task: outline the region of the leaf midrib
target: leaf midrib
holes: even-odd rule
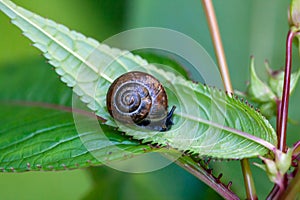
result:
[[[217,123],[204,119],[197,117],[192,116],[184,113],[181,113],[180,116],[184,117],[187,119],[200,123],[202,123],[211,127],[213,127],[217,129],[219,129],[232,133],[236,135],[252,141],[253,142],[266,147],[267,148],[271,150],[272,150],[276,147],[274,145],[260,138],[245,132],[232,128],[227,126],[221,125]]]

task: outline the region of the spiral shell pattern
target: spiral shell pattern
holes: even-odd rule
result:
[[[167,111],[168,105],[166,92],[161,84],[157,79],[147,73],[135,71],[126,73],[117,78],[112,84],[109,89],[106,98],[107,108],[111,116],[116,120],[124,124],[131,125],[135,125],[146,128],[151,130],[155,130],[159,131],[165,128],[167,115]]]

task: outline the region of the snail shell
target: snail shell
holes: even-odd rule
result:
[[[111,85],[108,91],[106,98],[107,108],[111,116],[116,120],[124,124],[131,125],[136,125],[151,130],[155,130],[160,131],[167,130],[170,124],[167,124],[169,116],[167,111],[168,105],[167,96],[165,90],[161,84],[157,79],[152,76],[148,74],[143,72],[133,71],[124,74],[117,78]]]

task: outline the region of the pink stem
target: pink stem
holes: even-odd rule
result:
[[[290,82],[292,63],[292,44],[294,37],[294,36],[298,33],[292,30],[291,29],[288,33],[286,41],[286,51],[285,66],[284,83],[283,88],[282,97],[281,101],[277,100],[277,125],[276,125],[278,141],[278,147],[281,151],[285,152],[287,151],[286,142],[286,131],[287,127],[288,111],[289,100],[290,86]],[[282,191],[280,191],[280,189],[278,185],[274,185],[273,189],[272,190],[268,196],[267,199],[274,199],[278,198],[278,197]]]
[[[284,82],[283,88],[282,99],[278,106],[280,110],[278,110],[278,118],[277,122],[278,122],[277,128],[278,142],[279,140],[278,147],[281,151],[286,152],[287,148],[286,147],[286,131],[287,127],[288,111],[289,100],[290,86],[290,82],[292,63],[292,42],[296,32],[295,32],[291,30],[288,33],[286,43],[286,52]]]

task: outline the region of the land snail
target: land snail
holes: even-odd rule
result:
[[[144,128],[148,130],[159,131],[166,131],[170,129],[173,124],[172,117],[174,111],[176,107],[174,105],[168,114],[168,101],[165,89],[159,81],[151,75],[143,72],[133,71],[124,74],[117,78],[111,85],[107,93],[106,100],[107,108],[111,116],[117,121],[125,125],[134,126],[140,128]]]

